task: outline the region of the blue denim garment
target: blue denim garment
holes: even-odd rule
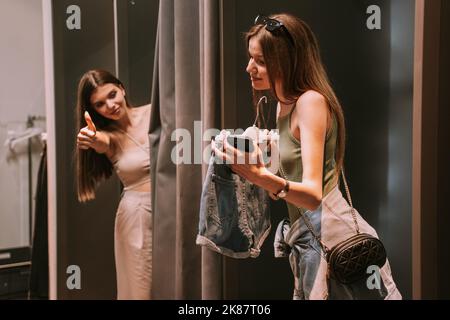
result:
[[[270,231],[270,217],[269,198],[265,190],[253,184],[233,173],[228,165],[214,162],[216,157],[212,156],[210,160],[206,178],[203,185],[200,208],[199,225],[199,232],[197,236],[196,243],[207,247],[217,252],[230,257],[239,258],[257,257],[263,243]]]

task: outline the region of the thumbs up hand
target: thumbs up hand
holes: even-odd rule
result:
[[[78,134],[77,139],[77,147],[81,149],[86,150],[90,148],[94,148],[93,144],[97,141],[96,136],[97,132],[96,127],[91,118],[88,112],[86,111],[84,115],[87,125],[87,126],[81,129]]]
[[[88,129],[92,131],[94,136],[96,135],[96,128],[91,118],[89,113],[87,112],[89,111],[85,111],[85,114],[84,114]]]

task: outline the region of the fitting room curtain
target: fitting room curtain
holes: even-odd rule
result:
[[[171,159],[171,153],[177,143],[170,138],[176,128],[183,128],[191,133],[192,161],[194,160],[194,121],[202,121],[202,133],[205,128],[220,128],[220,36],[219,31],[220,15],[219,0],[160,0],[158,31],[152,93],[152,112],[150,122],[150,132],[153,218],[153,299],[223,299],[223,258],[219,255],[196,245],[195,240],[197,232],[200,197],[205,165],[193,164],[175,165]],[[202,149],[208,144],[202,143]]]

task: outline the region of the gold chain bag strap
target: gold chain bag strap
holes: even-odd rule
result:
[[[387,258],[386,251],[381,241],[377,238],[369,234],[360,232],[354,207],[353,206],[347,182],[343,170],[341,170],[347,198],[351,208],[351,212],[355,226],[356,234],[337,244],[333,248],[329,249],[321,240],[314,230],[310,221],[297,206],[296,208],[306,225],[325,253],[325,258],[328,265],[328,275],[339,282],[345,284],[350,284],[360,280],[367,276],[367,271],[370,266],[374,266],[383,267]],[[280,172],[283,178],[287,180],[286,176],[280,163]],[[323,203],[327,209],[334,213],[332,209],[324,201]]]

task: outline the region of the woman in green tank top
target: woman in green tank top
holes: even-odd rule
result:
[[[381,285],[373,290],[368,288],[365,281],[349,285],[342,285],[329,278],[322,248],[307,226],[306,220],[326,245],[330,248],[354,234],[350,212],[350,207],[338,188],[339,174],[343,165],[345,146],[345,124],[341,106],[331,86],[320,57],[317,40],[308,25],[298,18],[288,14],[280,14],[267,17],[257,16],[254,25],[246,35],[249,60],[246,70],[250,75],[255,101],[268,93],[278,101],[277,114],[277,127],[279,131],[280,165],[279,175],[272,174],[260,160],[255,164],[230,164],[235,173],[266,190],[273,199],[284,199],[287,203],[290,217],[280,222],[275,237],[275,256],[289,258],[294,277],[294,299],[397,299],[402,298],[392,278],[388,261],[380,270]],[[221,157],[228,163],[241,163],[234,160],[244,156],[242,152],[229,145],[224,139],[224,152],[212,146],[217,157]],[[360,231],[376,236],[375,230],[356,212]],[[261,151],[255,142],[253,156],[261,160]]]
[[[279,14],[269,18],[258,16],[256,23],[246,35],[248,47],[249,62],[246,71],[250,74],[255,100],[268,92],[278,101],[277,122],[280,135],[280,146],[281,164],[287,179],[270,173],[262,164],[252,165],[233,165],[233,171],[267,190],[274,197],[282,197],[288,204],[292,224],[299,217],[294,208],[299,206],[303,210],[315,210],[320,204],[322,199],[337,183],[344,156],[345,127],[342,109],[330,84],[320,57],[318,44],[314,35],[308,25],[298,18],[287,14]]]

